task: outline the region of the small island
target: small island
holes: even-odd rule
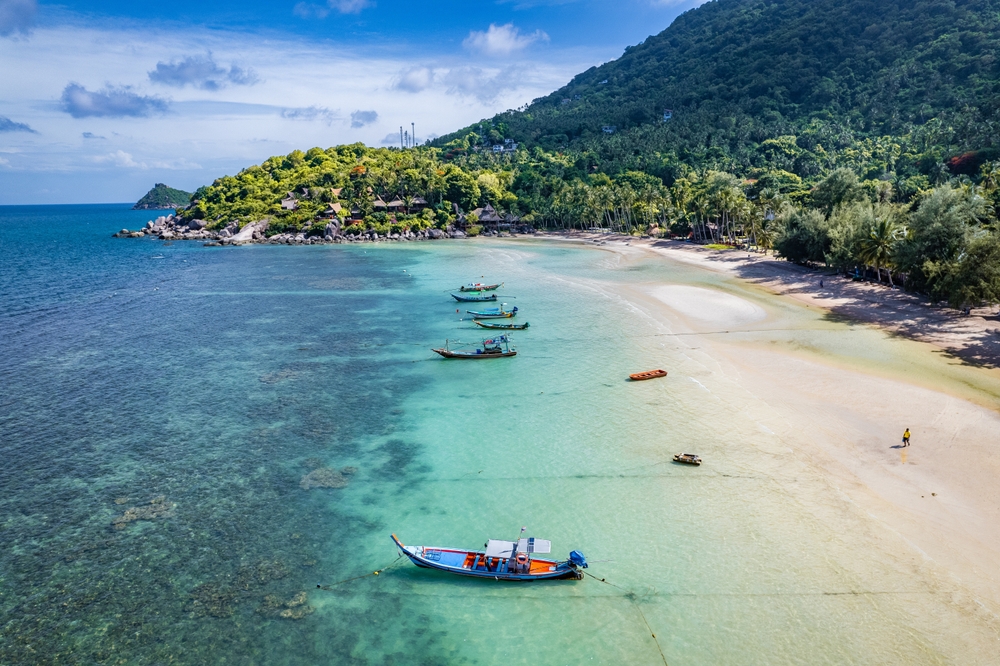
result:
[[[170,187],[162,183],[158,183],[148,192],[133,206],[133,210],[142,210],[169,209],[186,206],[189,202],[191,198],[191,193]]]

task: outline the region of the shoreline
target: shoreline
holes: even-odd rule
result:
[[[634,250],[736,278],[749,289],[742,294],[699,286],[674,285],[660,281],[644,284],[608,284],[609,288],[673,330],[695,333],[698,343],[681,343],[718,385],[736,386],[744,398],[733,406],[760,416],[759,426],[773,438],[775,447],[759,453],[783,458],[782,473],[774,478],[797,504],[807,507],[818,519],[844,511],[861,511],[872,522],[859,538],[858,547],[879,547],[891,533],[908,547],[891,553],[888,564],[943,594],[947,602],[992,628],[993,640],[1000,640],[1000,488],[995,480],[1000,477],[1000,410],[951,393],[919,378],[920,373],[940,369],[940,361],[918,347],[904,348],[890,338],[878,344],[880,350],[916,360],[911,377],[884,372],[888,361],[846,365],[820,349],[802,354],[794,342],[760,337],[704,335],[726,327],[741,328],[772,320],[796,323],[796,317],[780,310],[755,312],[751,297],[756,286],[773,296],[790,296],[797,307],[821,308],[849,319],[854,308],[875,308],[869,318],[857,318],[893,335],[931,344],[952,344],[956,358],[964,351],[957,346],[976,336],[975,327],[948,336],[938,330],[951,320],[976,318],[941,315],[935,329],[920,337],[905,326],[914,316],[932,317],[912,295],[838,279],[829,286],[830,277],[777,260],[761,261],[675,242],[595,235],[605,250],[636,258]],[[791,468],[822,478],[830,491],[826,495],[804,494]],[[989,373],[989,384],[1000,388],[1000,370],[992,365],[960,361],[954,373]],[[904,449],[898,442],[904,427],[914,430],[913,446]],[[592,242],[596,239],[560,233],[560,240]]]
[[[734,250],[715,250],[688,242],[585,232],[555,232],[543,237],[583,243],[610,243],[642,248],[668,258],[741,279],[779,296],[787,296],[804,305],[823,309],[835,317],[875,326],[894,335],[929,344],[967,365],[996,371],[1000,369],[1000,312],[991,307],[974,308],[969,316],[948,307],[933,307],[919,296],[901,290],[864,282],[855,282],[843,276],[797,265],[782,259]]]

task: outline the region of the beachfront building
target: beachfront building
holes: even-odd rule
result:
[[[286,192],[286,197],[281,200],[280,204],[282,209],[292,211],[296,210],[298,207],[298,202],[296,197],[293,192]]]

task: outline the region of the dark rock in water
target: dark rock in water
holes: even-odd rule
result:
[[[128,523],[140,520],[154,520],[159,518],[168,517],[172,514],[175,504],[166,501],[164,496],[160,496],[151,500],[149,504],[129,508],[120,516],[115,517],[112,521],[112,526],[117,530],[123,529]]]
[[[330,468],[319,468],[303,476],[300,482],[300,488],[307,490],[314,488],[342,488],[347,486],[349,482],[348,478],[341,472]]]
[[[434,239],[438,239],[443,238],[447,235],[442,230],[438,229],[428,229],[428,237]]]
[[[231,617],[235,611],[235,604],[237,592],[233,589],[211,581],[198,586],[191,591],[190,595],[191,599],[184,610],[196,616],[209,616],[219,618]]]
[[[267,617],[276,617],[288,619],[300,619],[314,612],[315,609],[307,604],[307,593],[303,591],[297,594],[287,601],[283,601],[275,595],[266,595],[261,605],[257,608],[256,612]]]
[[[354,475],[358,471],[358,467],[348,466],[342,469],[341,472],[343,475],[348,476]]]
[[[199,230],[204,228],[208,225],[207,221],[199,219],[195,219],[188,221],[188,227],[192,230]]]

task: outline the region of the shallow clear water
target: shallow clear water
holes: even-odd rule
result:
[[[339,247],[204,248],[196,244],[110,239],[111,232],[146,221],[150,213],[97,207],[0,208],[0,340],[0,452],[0,663],[65,661],[87,663],[647,663],[694,664],[989,663],[982,628],[968,622],[946,581],[898,573],[887,554],[902,546],[769,435],[754,400],[728,381],[691,339],[609,285],[673,282],[735,291],[769,311],[769,320],[747,326],[748,343],[780,343],[847,359],[859,353],[902,359],[899,342],[801,311],[690,267],[621,257],[593,249],[526,242],[413,243]],[[395,562],[391,531],[407,543],[476,547],[488,538],[514,538],[522,525],[552,542],[555,556],[583,549],[598,579],[517,585],[447,577],[400,562],[385,573],[318,589]],[[481,276],[507,282],[500,294],[532,328],[513,334],[519,356],[478,363],[442,360],[428,350],[447,339],[476,342],[484,336],[459,314],[448,290]],[[358,472],[336,478],[343,487],[303,489],[301,479],[315,469],[350,467]],[[698,470],[670,464],[671,454],[691,448],[716,462]],[[658,365],[672,369],[669,380],[628,384],[626,374]],[[120,522],[132,507],[148,519]]]

